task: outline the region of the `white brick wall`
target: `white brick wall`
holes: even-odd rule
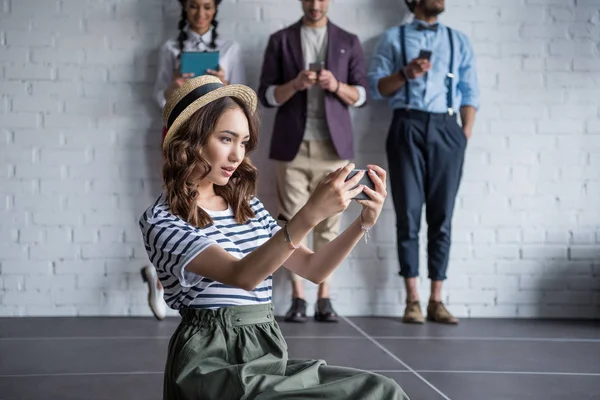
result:
[[[148,315],[145,289],[137,270],[147,262],[137,227],[137,218],[159,192],[160,113],[149,96],[155,72],[157,47],[174,32],[180,9],[177,0],[0,0],[0,315]],[[452,0],[442,21],[469,34],[478,55],[483,104],[470,145],[454,223],[454,245],[444,299],[458,316],[521,317],[600,317],[600,109],[597,101],[600,88],[600,4],[594,0]],[[401,314],[404,294],[396,260],[394,214],[389,200],[370,244],[361,244],[334,276],[333,302],[341,314]],[[268,34],[301,17],[297,0],[225,0],[220,13],[222,35],[233,36],[242,43],[250,85],[255,88]],[[407,18],[401,0],[332,0],[331,15],[335,22],[359,35],[368,56],[382,31]],[[384,143],[390,115],[384,103],[375,103],[355,113],[358,165],[374,161],[385,165]],[[273,112],[266,112],[261,144],[254,160],[262,171],[259,195],[274,213],[273,178],[267,154]],[[289,285],[281,274],[277,274],[275,292],[276,311],[283,313],[288,305]],[[424,268],[420,291],[425,299],[429,291]],[[317,288],[307,284],[308,301],[313,304]],[[354,204],[343,221],[347,224],[359,210]]]

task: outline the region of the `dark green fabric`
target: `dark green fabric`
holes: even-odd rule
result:
[[[272,304],[225,307],[216,310],[188,309],[181,310],[182,320],[170,341],[164,380],[164,400],[216,400],[241,399],[246,400],[309,399],[403,400],[408,398],[395,381],[374,373],[343,367],[328,366],[323,360],[289,360],[286,343],[274,318]]]

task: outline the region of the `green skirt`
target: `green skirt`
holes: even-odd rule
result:
[[[342,367],[328,366],[324,360],[289,360],[286,343],[274,317],[272,304],[226,307],[215,310],[185,308],[180,311],[182,321],[170,340],[164,380],[163,400],[208,400],[251,399],[262,400],[291,399],[400,400],[409,398],[394,380],[371,372]]]

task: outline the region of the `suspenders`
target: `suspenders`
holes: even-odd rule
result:
[[[451,116],[454,114],[453,105],[453,85],[454,73],[453,75],[454,67],[454,43],[453,38],[452,31],[448,26],[447,29],[450,47],[450,60],[449,71],[446,78],[447,90],[447,103],[448,112]]]
[[[455,77],[453,73],[454,69],[454,43],[452,31],[449,27],[446,27],[450,46],[450,56],[449,71],[446,75],[447,95],[447,108],[449,115],[454,115],[453,104],[453,81]],[[407,66],[408,62],[406,53],[405,32],[405,24],[400,27],[400,43],[403,60],[403,66]],[[408,80],[404,85],[406,108],[410,108],[410,85]]]
[[[403,58],[403,67],[407,65],[408,65],[407,54],[406,56],[405,29],[405,25],[400,26],[400,42],[401,50]],[[410,107],[410,98],[409,81],[407,80],[404,85],[405,96],[406,108],[409,109]]]

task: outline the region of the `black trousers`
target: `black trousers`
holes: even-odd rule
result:
[[[455,116],[411,110],[395,110],[386,143],[392,197],[396,213],[397,243],[400,268],[400,275],[404,277],[415,277],[419,275],[419,233],[423,205],[425,204],[428,229],[428,277],[432,280],[445,280],[449,257],[451,238],[451,224],[457,193],[462,175],[467,139]]]

